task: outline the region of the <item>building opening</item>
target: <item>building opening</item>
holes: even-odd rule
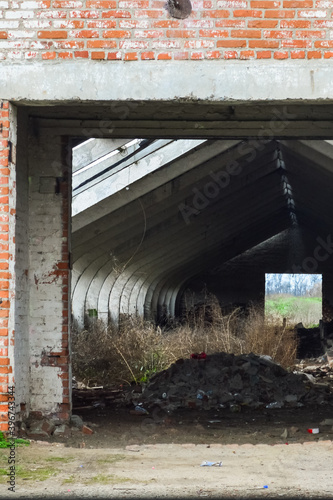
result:
[[[267,273],[265,276],[265,314],[290,326],[294,326],[301,323],[306,328],[314,328],[319,326],[319,322],[322,318],[322,274],[298,274],[276,273]]]

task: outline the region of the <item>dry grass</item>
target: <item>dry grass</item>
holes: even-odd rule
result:
[[[231,314],[223,315],[215,297],[209,297],[209,307],[189,316],[180,324],[162,330],[152,322],[145,321],[141,318],[129,316],[122,318],[119,328],[112,326],[106,328],[99,322],[94,323],[89,330],[73,331],[72,339],[73,357],[73,372],[78,380],[90,385],[94,384],[108,386],[119,383],[144,382],[153,374],[166,368],[177,359],[189,357],[192,353],[204,351],[208,354],[223,352],[238,354],[251,353],[269,355],[276,361],[286,368],[295,364],[297,345],[297,341],[293,332],[264,319],[262,312],[253,307],[245,317],[240,309],[235,309]]]

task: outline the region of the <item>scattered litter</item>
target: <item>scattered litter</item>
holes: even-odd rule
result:
[[[137,405],[134,410],[130,410],[130,413],[136,415],[146,415],[150,413],[146,410],[146,409],[139,405]]]
[[[218,462],[204,461],[203,461],[200,466],[202,466],[200,467],[206,466],[210,467],[215,466],[221,467],[223,463],[222,461]]]
[[[281,438],[285,439],[288,438],[288,430],[286,427],[281,435]]]
[[[273,402],[266,405],[267,410],[268,409],[282,408],[283,407],[283,403],[279,402]]]
[[[306,430],[308,431],[307,432],[311,434],[318,434],[319,432],[319,428],[310,428]]]
[[[212,424],[216,423],[220,423],[222,421],[220,420],[209,420],[208,422]]]
[[[205,352],[201,352],[200,354],[196,353],[191,354],[191,359],[206,359],[207,356]]]

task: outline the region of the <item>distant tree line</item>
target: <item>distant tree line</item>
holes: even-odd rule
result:
[[[317,274],[310,275],[308,274],[266,274],[266,295],[281,294],[287,294],[295,296],[320,297],[322,296],[322,276]]]

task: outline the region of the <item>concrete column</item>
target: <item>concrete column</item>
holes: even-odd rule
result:
[[[333,320],[333,274],[330,272],[324,272],[322,278],[322,299],[323,321],[328,322]]]
[[[68,158],[68,139],[60,136],[44,133],[42,129],[38,134],[29,136],[28,161],[29,196],[29,267],[28,272],[29,294],[29,312],[28,316],[30,365],[30,416],[56,416],[65,420],[69,418],[71,407],[71,384],[69,338],[69,304],[68,295],[70,275],[69,262],[70,204],[70,154]]]

